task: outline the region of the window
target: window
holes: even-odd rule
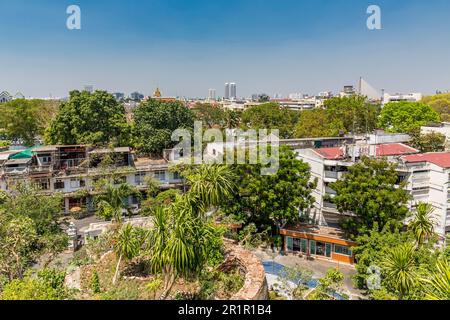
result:
[[[155,178],[161,181],[165,181],[166,177],[165,179],[166,172],[164,171],[155,171],[154,174]]]
[[[52,159],[51,156],[43,156],[41,159],[42,163],[45,164],[51,163]]]
[[[173,175],[173,179],[176,180],[180,180],[181,178],[180,174],[178,172],[174,172]]]
[[[315,255],[316,253],[316,241],[312,240],[310,240],[310,253],[311,255]]]
[[[302,252],[306,254],[307,252],[307,240],[305,239],[301,239],[289,237],[287,237],[287,247],[288,251],[297,252]]]
[[[86,185],[86,184],[85,180],[80,179],[79,183],[80,187],[85,187]]]
[[[41,190],[49,190],[50,188],[50,184],[49,179],[40,179],[36,181],[36,183],[37,187]]]
[[[72,178],[70,181],[70,187],[73,188],[78,188],[80,187],[80,183],[79,179],[75,178]]]
[[[331,256],[331,244],[322,242],[320,242],[312,241],[311,239],[310,243],[311,243],[310,247],[311,253],[309,254],[314,255],[321,256],[330,258]]]
[[[56,190],[60,190],[65,188],[65,184],[64,181],[60,180],[56,180],[56,182],[54,184],[54,189]]]
[[[135,184],[138,185],[143,185],[145,181],[145,176],[147,175],[143,172],[140,172],[135,174]]]
[[[352,252],[349,247],[337,245],[334,245],[334,252],[338,254],[349,256],[352,256]]]

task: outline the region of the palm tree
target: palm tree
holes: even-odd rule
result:
[[[417,206],[414,216],[413,220],[409,223],[408,227],[413,233],[419,246],[421,245],[434,234],[434,226],[435,222],[432,215],[434,210],[433,206],[426,203],[420,202]]]
[[[163,273],[163,292],[160,299],[165,299],[173,286],[177,277],[194,275],[201,271],[211,251],[211,243],[218,237],[213,225],[204,218],[205,214],[209,207],[219,204],[221,200],[232,192],[233,188],[232,177],[229,169],[224,166],[210,165],[212,166],[202,166],[193,170],[189,177],[190,182],[192,187],[188,193],[178,198],[169,206],[152,208],[153,223],[154,227],[150,236],[150,264],[153,273]]]
[[[404,243],[389,250],[386,254],[381,263],[386,283],[390,288],[397,292],[399,300],[402,300],[405,295],[412,291],[412,289],[416,286],[418,278],[414,252],[415,249],[412,243]]]
[[[127,184],[121,184],[120,186],[116,187],[108,183],[101,191],[102,195],[99,196],[99,200],[97,204],[98,210],[98,215],[104,218],[112,218],[116,222],[121,222],[122,214],[122,210],[126,210],[131,216],[131,211],[129,206],[126,200],[131,195],[136,193],[134,188]]]
[[[436,271],[431,274],[430,278],[426,279],[422,279],[423,283],[425,284],[424,289],[425,294],[425,298],[431,300],[450,300],[450,266],[449,261],[444,258],[440,258],[436,263]]]
[[[115,242],[114,249],[115,252],[118,257],[118,261],[116,266],[116,270],[113,279],[114,286],[119,276],[120,265],[123,258],[130,260],[137,256],[139,252],[142,242],[140,239],[140,236],[136,229],[129,223],[123,226],[120,230],[117,236],[117,241]]]
[[[187,177],[191,187],[189,194],[191,197],[198,198],[206,208],[219,205],[222,200],[232,194],[234,188],[235,174],[225,165],[201,165],[193,170]]]

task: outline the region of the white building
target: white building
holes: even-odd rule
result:
[[[362,156],[377,157],[385,157],[389,159],[394,159],[400,156],[418,153],[418,150],[400,143],[378,144],[358,143],[340,147],[305,149],[294,150],[298,153],[298,158],[309,164],[311,168],[311,180],[317,180],[317,184],[316,188],[313,192],[315,202],[311,211],[311,216],[318,224],[326,226],[336,226],[339,222],[341,215],[336,209],[336,205],[326,199],[333,196],[337,193],[328,186],[342,177],[348,171],[348,167],[353,166]]]
[[[208,92],[208,97],[209,101],[215,101],[216,99],[216,89],[209,89]]]
[[[230,83],[225,83],[225,86],[224,99],[228,100],[229,98],[230,100]]]
[[[420,93],[399,94],[397,94],[391,95],[387,93],[384,93],[383,98],[383,104],[386,104],[392,102],[399,102],[403,101],[412,102],[417,102],[421,100],[422,100],[423,95]]]
[[[236,83],[230,83],[229,86],[230,90],[230,94],[229,98],[232,100],[236,100],[237,98],[237,88]]]
[[[434,209],[433,214],[435,222],[435,231],[441,238],[441,240],[445,240],[445,236],[450,233],[450,194],[449,190],[450,184],[450,152],[444,152],[440,153],[433,153],[410,155],[402,157],[399,162],[404,165],[398,169],[406,172],[405,178],[408,183],[406,188],[411,194],[413,198],[411,205],[413,207],[419,202],[424,202],[432,205]]]
[[[159,181],[161,189],[183,186],[183,180],[178,174],[169,170],[169,160],[165,158],[158,159],[138,158],[130,148],[95,149],[82,145],[66,146],[46,146],[14,153],[8,152],[0,152],[0,189],[9,192],[18,182],[29,181],[38,186],[43,193],[61,193],[64,197],[64,210],[67,215],[75,208],[85,208],[87,212],[93,210],[93,196],[95,192],[95,183],[101,178],[109,179],[112,184],[117,186],[126,182],[144,193],[146,189],[146,177],[151,177]],[[104,158],[111,159],[110,168],[106,168],[101,162]],[[136,197],[129,197],[130,205],[139,205]],[[78,195],[82,191],[82,196]]]
[[[444,135],[446,138],[446,142],[450,141],[450,122],[444,122],[437,124],[429,125],[421,127],[421,133],[424,134],[438,133]]]

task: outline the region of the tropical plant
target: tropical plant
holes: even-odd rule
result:
[[[152,295],[153,300],[157,299],[156,298],[157,291],[159,290],[162,284],[162,280],[160,278],[156,278],[154,279],[146,285],[146,288]]]
[[[130,260],[138,255],[143,242],[143,240],[140,236],[140,234],[137,229],[133,227],[130,223],[123,225],[118,234],[116,242],[114,246],[114,250],[118,259],[114,276],[112,281],[115,286],[118,279],[120,271],[120,266],[122,259]]]
[[[420,202],[416,207],[412,221],[408,224],[408,228],[414,233],[418,245],[422,245],[425,241],[433,236],[434,232],[434,226],[435,222],[433,218],[433,213],[434,209],[432,205],[426,203]]]
[[[224,198],[230,197],[233,192],[235,175],[227,166],[211,165],[202,165],[191,171],[187,178],[191,187],[190,195],[196,198],[207,207],[218,206]]]
[[[100,282],[99,275],[97,271],[98,270],[94,270],[91,277],[90,286],[91,291],[95,294],[97,294],[101,292]]]
[[[222,198],[233,190],[233,184],[229,182],[227,178],[230,174],[224,166],[215,165],[194,169],[188,179],[192,186],[188,193],[177,198],[172,204],[162,207],[156,207],[152,209],[153,227],[149,237],[150,265],[153,273],[161,273],[163,281],[163,291],[160,298],[165,300],[178,276],[190,276],[197,275],[209,261],[216,261],[211,257],[216,257],[222,246],[220,239],[223,232],[205,218],[206,212],[214,205],[218,204]],[[204,182],[209,188],[202,185],[200,179]]]
[[[103,193],[98,197],[97,202],[97,215],[102,218],[106,220],[111,218],[116,222],[121,222],[122,218],[122,213],[124,209],[131,217],[132,214],[131,209],[128,203],[127,198],[134,194],[138,194],[134,188],[127,184],[122,184],[116,187],[108,183],[102,190],[99,191]]]
[[[450,300],[450,264],[448,260],[444,258],[442,258],[437,261],[436,266],[436,271],[432,273],[430,277],[421,279],[424,285],[423,289],[425,292],[425,298],[431,300]]]
[[[381,265],[385,282],[387,288],[397,293],[399,300],[402,300],[408,293],[412,292],[417,285],[418,281],[417,265],[416,264],[414,253],[415,247],[410,243],[403,243],[387,251],[385,257],[381,260]]]

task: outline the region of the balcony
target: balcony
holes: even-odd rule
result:
[[[3,169],[3,173],[6,175],[21,175],[28,174],[29,170],[29,168],[27,167],[6,167]]]
[[[330,179],[338,179],[338,172],[332,171],[325,171],[325,178]]]
[[[31,166],[29,169],[30,174],[48,173],[51,173],[53,170],[53,165],[43,165],[39,166]]]

